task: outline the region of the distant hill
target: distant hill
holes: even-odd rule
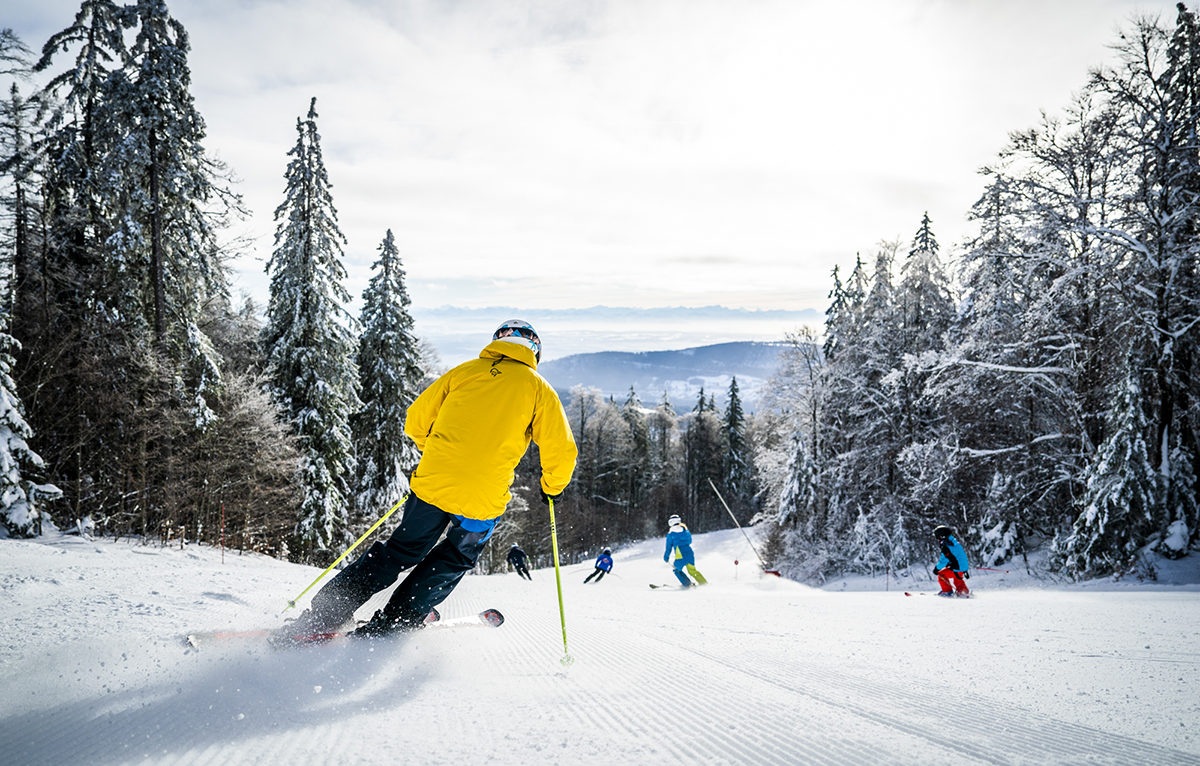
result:
[[[665,389],[676,412],[684,412],[694,407],[701,387],[709,394],[715,394],[719,408],[724,406],[731,378],[736,375],[744,409],[753,412],[761,398],[766,381],[778,370],[780,352],[787,346],[782,342],[746,342],[725,343],[670,351],[628,352],[613,351],[578,354],[548,361],[539,366],[539,371],[564,397],[575,384],[596,388],[623,403],[632,384],[644,406],[652,408],[658,404]]]

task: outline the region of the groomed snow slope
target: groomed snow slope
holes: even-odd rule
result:
[[[582,584],[591,565],[565,567],[563,578],[571,666],[565,666],[553,569],[536,571],[532,583],[513,575],[469,576],[442,607],[448,618],[498,606],[509,618],[503,627],[434,628],[404,638],[275,651],[256,641],[228,641],[189,652],[179,638],[189,630],[274,626],[283,605],[319,573],[308,567],[206,548],[172,549],[74,537],[0,542],[0,761],[10,764],[280,764],[752,764],[1200,764],[1200,591],[1190,586],[1049,586],[1024,576],[976,573],[974,600],[911,597],[877,579],[841,582],[820,590],[757,573],[754,554],[736,531],[697,536],[698,564],[712,584],[690,591],[649,589],[648,584],[674,582],[662,559],[662,539],[615,552],[616,571],[599,584]],[[928,581],[903,587],[931,591]]]

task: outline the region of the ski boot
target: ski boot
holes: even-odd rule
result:
[[[440,620],[440,615],[435,608],[426,614],[407,609],[400,609],[390,610],[386,607],[377,611],[370,620],[360,626],[349,634],[351,638],[376,638],[398,633],[403,633],[415,631],[430,623]]]

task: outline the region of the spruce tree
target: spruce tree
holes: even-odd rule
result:
[[[786,466],[784,486],[781,490],[777,518],[779,523],[802,527],[804,538],[811,539],[817,534],[815,509],[817,493],[817,479],[815,467],[808,452],[803,434],[797,430],[792,436],[790,455]]]
[[[754,492],[752,485],[754,470],[751,452],[747,439],[745,418],[736,377],[731,378],[728,394],[728,400],[722,423],[722,434],[725,447],[721,486],[724,497],[741,522],[748,523],[752,513],[751,505]]]
[[[1108,437],[1100,447],[1086,477],[1086,490],[1079,502],[1079,514],[1069,535],[1055,541],[1053,552],[1055,560],[1065,573],[1077,578],[1102,573],[1128,571],[1135,563],[1136,553],[1155,530],[1165,529],[1163,507],[1160,501],[1160,478],[1151,464],[1150,449],[1146,436],[1150,429],[1143,410],[1143,394],[1136,370],[1128,369],[1124,383],[1117,392],[1112,408]]]
[[[285,200],[276,210],[277,229],[274,252],[266,267],[271,279],[268,319],[263,335],[271,394],[300,440],[303,493],[293,555],[316,563],[333,559],[348,540],[348,518],[354,474],[354,453],[348,418],[358,407],[353,328],[356,323],[345,307],[350,298],[341,282],[347,277],[342,261],[345,238],[339,228],[321,148],[314,97],[305,119],[297,119],[297,137],[286,172]]]
[[[623,443],[625,447],[621,460],[626,478],[624,498],[627,519],[641,511],[652,473],[651,468],[651,441],[650,428],[639,398],[632,384],[620,413],[626,425],[626,438]]]
[[[22,414],[22,407],[11,376],[15,341],[5,328],[0,327],[0,537],[27,537],[39,534],[43,531],[42,521],[49,516],[38,507],[41,501],[55,498],[62,492],[52,485],[38,485],[32,479],[32,475],[44,469],[43,461],[28,445],[32,432]]]
[[[1098,71],[1093,80],[1121,116],[1116,126],[1121,158],[1127,163],[1129,184],[1120,189],[1120,203],[1113,227],[1097,233],[1112,254],[1119,286],[1116,295],[1121,318],[1129,322],[1131,348],[1142,356],[1141,364],[1155,372],[1142,387],[1151,430],[1148,439],[1152,461],[1164,479],[1162,502],[1173,504],[1172,517],[1161,520],[1163,528],[1178,519],[1187,521],[1193,540],[1200,539],[1196,479],[1200,445],[1200,426],[1194,414],[1200,406],[1196,373],[1200,334],[1200,148],[1200,27],[1193,12],[1180,3],[1173,34],[1147,20],[1139,20],[1118,49],[1120,66]]]
[[[110,297],[126,315],[136,310],[141,316],[127,316],[125,323],[133,329],[146,328],[168,367],[167,374],[178,379],[178,393],[189,422],[204,428],[215,418],[209,404],[221,382],[218,359],[210,340],[200,327],[203,308],[210,301],[225,298],[229,281],[218,252],[217,231],[241,210],[238,198],[223,180],[223,167],[204,152],[205,124],[190,93],[189,38],[183,26],[170,15],[163,0],[140,0],[128,10],[136,16],[137,34],[127,54],[128,64],[108,78],[103,88],[112,145],[100,164],[102,198],[110,201],[114,230],[106,246],[111,282],[118,290]]]
[[[722,425],[712,400],[701,388],[697,403],[687,420],[687,427],[683,438],[684,456],[684,482],[686,509],[694,525],[693,531],[707,531],[726,527],[723,519],[727,517],[712,489],[711,483],[719,488],[723,479],[724,451],[722,440]]]
[[[411,302],[405,285],[405,275],[393,233],[389,228],[379,247],[380,256],[373,266],[374,274],[363,294],[363,307],[360,318],[362,330],[358,348],[357,363],[363,407],[352,420],[358,461],[355,507],[359,519],[364,521],[391,507],[408,492],[408,478],[420,458],[416,445],[402,432],[407,410],[418,395],[423,375],[418,342],[408,308]]]

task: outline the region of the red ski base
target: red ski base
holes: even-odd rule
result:
[[[469,625],[482,625],[490,627],[500,627],[506,619],[499,610],[491,608],[474,615],[445,619],[434,609],[425,622],[425,628],[446,628]],[[191,633],[184,636],[184,644],[194,649],[201,645],[221,641],[260,639],[270,640],[276,631],[268,629],[256,629],[241,631],[204,631]],[[277,645],[286,646],[309,646],[325,644],[349,637],[350,633],[339,631],[289,637]]]

